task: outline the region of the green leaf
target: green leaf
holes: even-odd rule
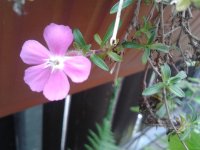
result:
[[[156,115],[160,117],[158,118],[163,118],[165,116],[166,112],[166,110],[165,105],[161,105],[161,107],[156,111]]]
[[[87,45],[84,39],[82,34],[79,29],[74,29],[73,32],[74,37],[74,41],[75,41],[77,45],[78,43],[78,46],[84,50],[84,52],[90,51],[89,50],[91,46],[92,45]]]
[[[168,88],[170,91],[172,93],[179,97],[185,97],[185,94],[180,87],[175,84],[175,85],[168,86]]]
[[[195,82],[200,84],[200,82],[199,78],[191,77],[189,77],[188,80],[192,82]]]
[[[150,55],[150,49],[147,48],[146,47],[142,56],[142,63],[145,64],[146,64]]]
[[[187,9],[190,5],[191,4],[191,0],[178,0],[176,4],[176,10],[179,11],[183,11]]]
[[[113,33],[114,26],[115,22],[113,21],[108,28],[107,31],[104,36],[102,42],[101,46],[103,47],[106,43],[107,42],[108,42],[111,37]],[[119,25],[119,29],[121,27],[122,23],[120,20]]]
[[[154,29],[150,34],[150,36],[147,43],[149,44],[147,45],[152,44],[152,42],[153,42],[156,35],[156,31]]]
[[[165,64],[161,66],[161,70],[162,78],[163,81],[167,81],[171,76],[171,70],[168,64],[165,63]]]
[[[179,77],[180,79],[184,79],[188,76],[187,75],[185,71],[181,71],[174,77]]]
[[[119,3],[118,1],[111,9],[110,12],[110,14],[113,14],[117,12],[118,11]],[[124,0],[122,7],[122,9],[123,9],[127,7],[131,4],[132,4],[134,0]]]
[[[175,77],[172,77],[168,80],[170,84],[175,84],[180,81],[181,81],[180,77],[173,76]]]
[[[193,131],[189,134],[191,135],[187,137],[184,141],[186,144],[189,150],[199,150],[200,146],[200,141],[199,143],[200,135],[200,134]],[[170,150],[183,150],[185,149],[180,141],[180,140],[177,135],[173,135],[175,136],[170,136],[169,146]]]
[[[79,29],[74,29],[73,32],[75,42],[79,44],[81,46],[85,46],[86,44],[85,40],[84,39],[82,34]]]
[[[122,43],[122,45],[124,48],[128,48],[137,49],[145,48],[145,46],[137,43],[134,41],[130,42],[126,41]]]
[[[113,33],[114,23],[113,21],[108,28],[107,31],[104,36],[103,39],[101,46],[104,46],[106,43],[111,37]]]
[[[133,112],[134,112],[138,113],[140,110],[139,106],[133,106],[129,109]]]
[[[91,61],[95,64],[102,69],[106,71],[109,71],[109,68],[102,58],[95,54],[92,54],[90,57]]]
[[[159,93],[164,86],[165,85],[161,82],[158,83],[153,85],[145,89],[144,90],[142,93],[143,96],[149,96],[154,94]]]
[[[100,45],[101,45],[102,41],[99,35],[99,34],[96,33],[94,36],[95,41]]]
[[[151,45],[149,45],[150,50],[151,49],[152,49],[160,51],[166,53],[168,53],[169,49],[170,49],[169,46],[166,45],[161,43],[155,43]]]
[[[187,77],[187,73],[186,75],[185,71],[180,71],[176,76],[172,77],[169,79],[169,83],[174,84],[180,81],[181,80],[185,79]]]
[[[110,51],[107,53],[110,58],[115,61],[120,62],[122,61],[122,57],[117,54],[117,53]]]

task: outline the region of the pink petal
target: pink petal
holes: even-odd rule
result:
[[[91,67],[91,63],[89,59],[83,56],[77,56],[67,57],[66,55],[65,68],[64,66],[64,71],[67,75],[68,76],[70,77],[72,81],[77,83],[82,82],[88,79],[90,73]]]
[[[22,49],[20,55],[20,56],[24,63],[29,64],[40,64],[44,63],[45,59],[49,58],[50,53],[43,45],[38,42],[34,40],[29,40],[27,41],[23,44]]]
[[[25,74],[24,79],[25,83],[29,85],[32,91],[41,92],[44,88],[45,84],[47,81],[51,73],[51,72],[50,68],[45,68],[45,64],[41,64],[43,65],[32,66],[34,67],[29,67],[29,68],[25,70]]]
[[[48,46],[50,50],[53,54],[64,55],[69,47],[73,40],[73,34],[71,29],[67,26],[54,24],[55,23],[52,23],[46,27],[43,35]]]
[[[67,95],[69,91],[70,87],[68,80],[66,76],[62,70],[54,70],[51,74],[49,79],[46,84],[44,88],[43,93],[47,99],[51,101],[56,100],[60,100],[64,99]]]

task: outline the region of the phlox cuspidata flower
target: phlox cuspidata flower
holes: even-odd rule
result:
[[[69,91],[70,87],[68,77],[75,83],[80,83],[88,79],[90,73],[91,67],[91,63],[89,59],[79,53],[76,55],[66,55],[69,47],[73,41],[73,34],[71,29],[67,26],[50,23],[44,30],[43,35],[48,47],[48,49],[41,44],[35,40],[29,40],[24,43],[21,51],[20,56],[24,63],[30,65],[34,65],[25,70],[24,80],[26,84],[28,84],[32,91],[39,92],[43,92],[44,96],[49,100],[53,101],[54,100],[60,100],[66,97]]]

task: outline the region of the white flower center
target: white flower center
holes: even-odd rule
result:
[[[61,69],[61,71],[64,67],[65,57],[61,56],[50,56],[50,58],[46,60],[46,67],[51,67],[53,72],[54,70],[58,69]]]

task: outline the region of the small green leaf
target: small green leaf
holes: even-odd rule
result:
[[[153,85],[145,89],[144,90],[142,93],[143,96],[149,96],[154,94],[159,93],[164,86],[165,85],[161,82],[158,83]]]
[[[122,61],[122,57],[117,54],[117,53],[110,51],[107,53],[110,58],[115,61],[120,62]]]
[[[163,118],[165,116],[166,112],[166,110],[165,105],[161,105],[161,107],[156,111],[156,115],[160,117],[158,118]]]
[[[97,55],[93,54],[90,56],[91,61],[95,64],[102,69],[106,71],[109,71],[109,68],[102,58]]]
[[[102,41],[99,35],[99,34],[96,33],[94,36],[95,41],[100,45],[101,45]]]
[[[178,0],[176,4],[176,10],[179,11],[183,11],[187,9],[190,5],[191,4],[191,0]]]
[[[146,47],[142,56],[142,63],[145,64],[146,64],[150,55],[150,49],[147,48]]]
[[[172,77],[169,79],[169,83],[174,84],[180,81],[181,80],[185,79],[187,77],[187,73],[186,75],[185,71],[180,71],[176,76]]]
[[[156,31],[154,29],[150,34],[150,38],[149,38],[147,43],[149,44],[147,45],[152,44],[152,42],[153,42],[156,35]]]
[[[115,22],[113,21],[108,28],[107,31],[104,36],[102,42],[101,46],[103,47],[106,43],[107,42],[108,42],[111,37],[113,33],[114,25]],[[120,28],[122,24],[121,19],[119,23],[119,28]]]
[[[119,3],[118,1],[111,9],[110,12],[110,14],[113,14],[117,12],[118,11]],[[134,0],[124,0],[122,7],[122,9],[123,9],[127,7],[131,4],[132,4]]]
[[[75,40],[76,44],[79,44],[77,45],[85,51],[83,52],[85,52],[89,51],[90,45],[87,45],[84,39],[82,34],[79,29],[74,29],[73,32],[74,38],[74,42]]]
[[[172,93],[179,97],[185,97],[185,94],[180,87],[175,84],[175,85],[168,86],[168,88],[170,91]]]
[[[140,110],[139,106],[133,106],[129,109],[133,112],[134,112],[138,113]]]
[[[151,49],[152,49],[160,51],[166,53],[168,53],[169,49],[170,49],[169,46],[166,45],[161,43],[155,43],[151,45],[149,45],[150,50]]]
[[[111,37],[113,33],[114,23],[113,21],[108,28],[103,38],[101,46],[104,46],[106,43]]]
[[[195,82],[200,84],[200,82],[199,78],[189,77],[188,80],[192,82]]]
[[[75,42],[79,44],[81,46],[85,46],[86,44],[85,40],[84,39],[82,34],[79,29],[74,29],[73,32]]]
[[[122,43],[122,46],[125,48],[140,49],[145,47],[145,46],[137,43],[134,41],[130,42],[126,41]]]
[[[181,79],[185,79],[187,76],[186,72],[185,71],[181,71],[175,76],[178,77]]]
[[[170,84],[174,84],[182,80],[178,77],[174,76],[175,77],[172,77],[168,80]]]
[[[163,81],[167,81],[171,76],[171,70],[168,64],[165,63],[165,64],[161,66],[161,70],[162,78]]]

